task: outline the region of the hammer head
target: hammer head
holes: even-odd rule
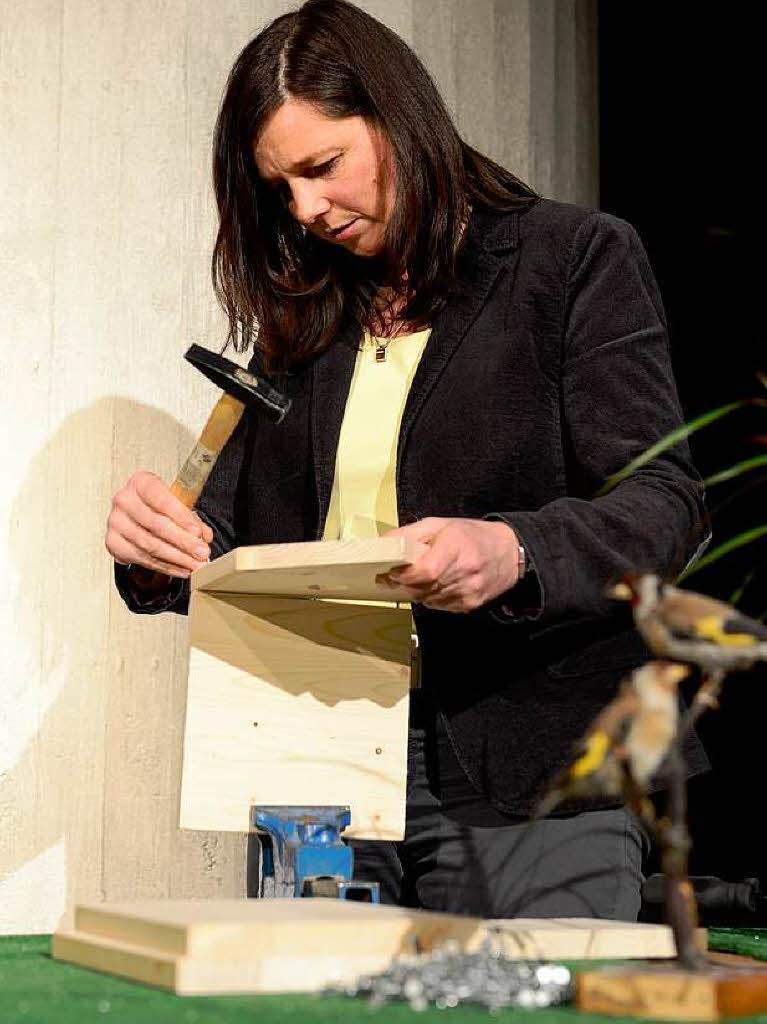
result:
[[[275,389],[264,379],[251,373],[234,362],[195,344],[191,346],[185,354],[185,358],[217,386],[247,406],[259,404],[274,422],[281,422],[290,407],[291,401]]]

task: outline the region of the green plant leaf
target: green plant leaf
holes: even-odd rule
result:
[[[594,497],[601,497],[608,493],[619,483],[643,465],[650,461],[665,450],[699,430],[735,410],[753,402],[753,399],[744,399],[726,404],[708,412],[685,424],[666,435],[619,471],[608,478]]]
[[[752,568],[741,581],[728,599],[728,603],[734,606],[737,606],[745,591],[750,585],[756,574],[757,570],[756,568]]]
[[[706,478],[704,481],[705,486],[709,487],[713,485],[733,478],[758,466],[767,465],[767,455],[760,455],[742,461],[716,473]]]
[[[767,534],[767,524],[743,532],[726,541],[704,556],[690,567],[680,574],[678,581],[685,579],[723,557],[732,551],[755,541]]]
[[[712,506],[709,517],[712,521],[721,514],[724,509],[738,501],[743,497],[767,482],[767,473],[761,473],[747,477],[747,483],[731,490],[715,505]]]

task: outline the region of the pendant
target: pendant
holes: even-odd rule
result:
[[[375,361],[380,364],[386,360],[386,352],[387,346],[381,345],[377,345],[375,353]]]

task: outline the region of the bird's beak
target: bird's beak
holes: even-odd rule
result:
[[[624,582],[618,582],[618,583],[608,587],[605,592],[607,596],[619,600],[632,600],[632,592],[630,587]]]

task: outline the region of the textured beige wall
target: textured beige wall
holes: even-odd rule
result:
[[[207,271],[215,224],[208,170],[212,126],[226,73],[240,47],[270,19],[295,4],[265,0],[3,0],[0,4],[0,370],[4,471],[0,488],[0,646],[0,932],[52,931],[75,900],[175,895],[243,894],[244,838],[178,831],[176,823],[185,674],[185,621],[169,616],[135,618],[126,611],[110,586],[110,562],[101,541],[112,492],[139,466],[171,478],[213,400],[210,386],[179,358],[191,342],[218,346],[223,324],[212,298]],[[405,36],[427,62],[467,138],[551,196],[596,202],[592,0],[369,0],[361,5]]]

